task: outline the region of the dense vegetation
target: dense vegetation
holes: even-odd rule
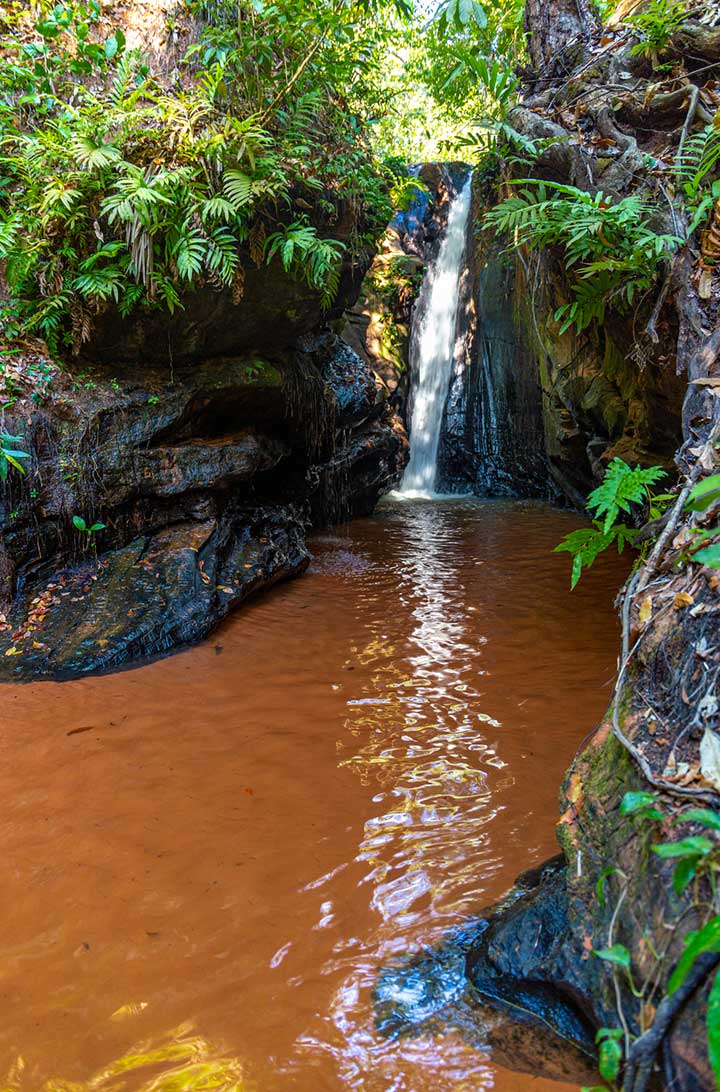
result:
[[[174,71],[155,70],[139,49],[128,49],[122,29],[113,29],[111,4],[106,17],[98,0],[48,6],[37,20],[19,7],[0,16],[3,64],[0,80],[0,254],[10,295],[2,315],[6,335],[38,332],[56,352],[71,342],[76,351],[89,335],[96,310],[112,303],[127,317],[138,304],[179,308],[183,287],[202,280],[242,296],[245,261],[279,261],[321,291],[328,306],[337,287],[338,263],[344,246],[314,224],[319,209],[330,228],[341,204],[364,205],[366,237],[350,240],[349,247],[370,246],[391,213],[387,187],[394,175],[380,166],[369,146],[365,119],[383,98],[372,79],[403,3],[380,14],[376,3],[189,4],[184,14],[189,45]]]

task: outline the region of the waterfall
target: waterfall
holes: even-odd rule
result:
[[[417,377],[410,438],[410,460],[403,477],[400,492],[407,496],[431,497],[435,491],[437,472],[437,458],[445,405],[453,368],[459,305],[459,288],[466,248],[467,228],[472,196],[472,178],[471,174],[450,207],[447,226],[436,261],[426,274],[417,306],[422,317],[418,336],[413,338],[411,361],[413,372]]]

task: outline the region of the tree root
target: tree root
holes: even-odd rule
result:
[[[629,647],[632,607],[637,596],[645,589],[656,572],[658,565],[680,522],[692,487],[702,474],[703,460],[701,452],[687,478],[686,484],[677,498],[664,529],[643,568],[634,574],[627,585],[622,608],[622,660],[613,696],[612,713],[612,726],[614,735],[628,751],[650,784],[661,791],[702,801],[717,808],[719,797],[716,792],[671,784],[656,777],[648,761],[623,731],[619,722],[619,706],[629,665],[645,634],[641,634],[632,649]],[[712,449],[720,432],[720,421],[711,428],[705,444],[705,451]]]
[[[659,1005],[652,1026],[634,1042],[629,1052],[621,1092],[646,1092],[651,1077],[656,1055],[666,1036],[672,1023],[686,1003],[705,979],[720,963],[720,953],[707,953],[697,958],[685,981],[673,994],[665,996]]]

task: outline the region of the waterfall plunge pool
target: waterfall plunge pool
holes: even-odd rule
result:
[[[203,646],[135,671],[76,682],[3,688],[2,849],[4,889],[0,957],[5,1015],[0,1032],[0,1060],[5,1088],[26,1092],[72,1087],[74,1092],[161,1090],[179,1070],[215,1074],[224,1092],[471,1092],[548,1092],[565,1087],[499,1069],[479,1032],[472,1043],[448,1031],[392,1040],[376,1031],[371,996],[379,971],[396,957],[435,942],[505,892],[519,872],[556,852],[557,786],[578,745],[606,709],[619,635],[610,603],[625,570],[616,560],[597,565],[571,595],[567,560],[551,549],[579,520],[540,504],[461,500],[383,504],[377,516],[315,537],[309,574],[246,606]]]

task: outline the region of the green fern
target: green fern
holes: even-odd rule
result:
[[[40,4],[34,42],[31,10],[12,16],[0,68],[0,257],[14,312],[26,333],[41,334],[55,353],[73,344],[71,313],[81,302],[87,313],[112,305],[126,318],[138,306],[175,310],[181,306],[181,290],[200,282],[221,290],[235,283],[251,227],[260,218],[269,227],[279,208],[315,201],[318,214],[335,213],[339,204],[372,211],[378,222],[350,244],[360,252],[391,214],[386,190],[369,153],[367,133],[349,100],[377,60],[385,32],[377,0],[317,7],[307,0],[255,6],[251,20],[229,19],[203,32],[184,58],[182,79],[168,81],[164,72],[155,77],[139,51],[126,49],[123,34],[115,30],[101,42],[88,28],[101,17],[98,0],[70,0],[62,5]],[[282,229],[267,256],[319,291],[328,308],[339,287],[341,244],[320,237],[309,223],[299,222]],[[464,18],[467,0],[460,0],[456,17]],[[23,27],[23,36],[12,37],[15,25]]]
[[[671,0],[650,0],[641,11],[629,15],[625,20],[641,38],[631,49],[631,54],[647,56],[652,59],[654,69],[659,67],[659,55],[667,46],[673,33],[688,18],[688,10],[685,4]]]
[[[120,150],[110,143],[97,145],[91,137],[81,134],[77,134],[71,140],[69,146],[71,152],[77,163],[86,169],[100,171],[119,161],[121,157]]]
[[[252,179],[246,174],[238,170],[225,170],[223,178],[223,192],[226,199],[237,213],[252,200]]]
[[[715,177],[720,167],[720,129],[714,124],[710,124],[703,131],[688,138],[675,163],[675,177],[683,192],[691,218],[688,234],[690,237],[706,219],[715,202],[720,196],[720,181]]]
[[[621,459],[616,457],[609,463],[602,483],[589,495],[587,508],[594,512],[596,517],[603,520],[603,530],[606,534],[616,521],[621,512],[630,513],[632,505],[644,503],[650,497],[650,487],[666,476],[666,472],[659,466],[647,467],[637,466],[633,469]]]
[[[340,261],[344,245],[336,240],[319,238],[314,226],[304,221],[297,221],[272,234],[265,240],[265,257],[268,264],[275,256],[279,256],[285,271],[290,273],[295,267],[302,270],[304,278],[310,287],[320,290],[323,306],[328,310],[334,299],[339,285]]]
[[[203,268],[207,247],[206,238],[200,230],[185,224],[180,231],[174,230],[169,236],[168,242],[170,255],[175,261],[180,278],[190,282],[196,278]]]
[[[653,210],[649,202],[635,194],[615,202],[601,191],[594,195],[575,187],[529,179],[515,183],[524,187],[518,194],[503,201],[484,216],[484,225],[499,233],[511,235],[515,247],[522,245],[537,249],[558,245],[563,247],[566,268],[575,274],[573,285],[574,301],[557,310],[555,317],[564,333],[573,324],[580,333],[595,321],[601,323],[611,302],[621,310],[631,306],[638,294],[652,284],[663,261],[674,253],[683,241],[679,236],[655,233],[651,226]]]
[[[589,568],[601,553],[616,545],[619,553],[623,552],[626,546],[633,544],[639,532],[618,520],[621,513],[630,514],[634,506],[639,506],[652,501],[653,495],[650,487],[667,475],[659,466],[647,467],[637,466],[633,469],[617,456],[609,463],[602,483],[588,496],[587,508],[594,515],[592,526],[571,533],[555,548],[555,552],[569,552],[573,558],[571,588],[576,587],[583,570]]]
[[[627,545],[632,545],[639,532],[622,524],[617,524],[607,532],[603,531],[598,523],[594,522],[590,528],[583,528],[569,534],[555,547],[554,552],[569,552],[573,559],[571,578],[571,590],[575,588],[584,570],[590,568],[600,554],[616,545],[620,555]]]
[[[205,265],[209,272],[217,275],[225,286],[231,286],[240,261],[235,237],[229,229],[219,226],[214,228],[207,238],[207,247],[205,257]]]

